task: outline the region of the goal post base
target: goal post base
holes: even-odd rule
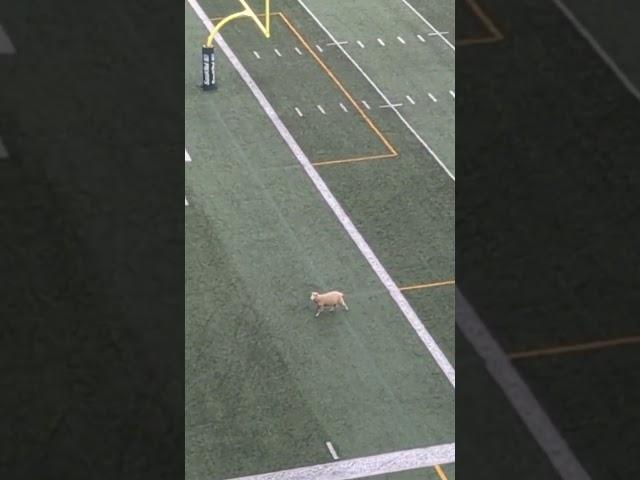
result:
[[[215,70],[215,50],[213,46],[206,46],[205,44],[202,48],[202,87],[203,91],[211,91],[217,89]]]

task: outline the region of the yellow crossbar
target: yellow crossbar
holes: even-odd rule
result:
[[[244,8],[244,10],[230,15],[221,20],[214,28],[207,40],[207,46],[211,48],[214,38],[223,27],[230,22],[239,18],[246,17],[253,19],[263,33],[268,38],[270,38],[270,26],[271,22],[270,17],[270,0],[265,0],[265,21],[264,25],[259,19],[258,16],[247,3],[246,0],[238,0]]]

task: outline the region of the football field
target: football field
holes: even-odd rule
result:
[[[242,8],[237,0],[188,0],[185,4],[185,189],[186,475],[187,479],[298,478],[455,479],[454,225],[455,166],[454,149],[454,5],[447,2],[426,7],[426,2],[397,0],[272,0],[271,37],[267,40],[251,19],[238,19],[224,28],[216,42],[217,91],[202,92],[200,49],[213,24]],[[323,313],[316,320],[309,292],[334,289],[345,292],[349,310]],[[249,1],[257,14],[264,12],[264,1]]]

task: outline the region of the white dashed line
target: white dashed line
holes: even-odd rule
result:
[[[365,47],[365,46],[362,42],[358,40],[356,43],[360,46],[360,48],[364,49]]]
[[[346,106],[341,102],[340,101],[340,105],[341,109],[345,112],[348,112],[348,110]]]
[[[185,206],[189,206],[189,204],[185,196]]]
[[[277,49],[274,49],[275,52],[277,56],[282,57],[282,56],[281,52]]]
[[[188,162],[192,162],[192,159],[190,155],[185,148],[185,160],[186,164]]]
[[[326,442],[326,445],[331,455],[334,460],[338,460],[339,458],[334,447],[333,446],[331,442]]]
[[[382,39],[378,38],[377,40],[378,42],[381,46],[385,46],[385,44]]]
[[[437,102],[437,99],[430,93],[428,94],[431,99],[433,102]]]
[[[397,37],[398,41],[404,45],[406,45],[406,43],[404,39],[402,37],[398,36]]]
[[[418,34],[417,37],[420,41],[424,43],[425,42],[427,41],[421,36],[423,35]]]
[[[295,47],[295,51],[299,54],[297,55],[303,55],[302,51],[297,47]]]
[[[258,52],[257,51],[253,51],[254,56],[258,59],[260,59],[261,58]]]
[[[295,110],[299,117],[303,117],[304,116],[302,112],[298,109],[300,108],[295,107]]]
[[[413,105],[417,104],[416,103],[412,97],[408,95],[406,97],[409,102]]]
[[[318,110],[324,115],[326,115],[326,111],[324,109],[321,105],[317,105]]]
[[[320,45],[317,45],[316,43],[316,47],[318,51],[322,53],[323,51],[323,50]]]
[[[367,102],[363,100],[362,103],[368,110],[371,110],[371,108]]]
[[[401,103],[393,104],[389,103],[389,104],[382,105],[378,108],[394,108],[401,107],[404,105]]]
[[[454,98],[455,98],[455,92],[451,90],[449,90],[450,95]]]

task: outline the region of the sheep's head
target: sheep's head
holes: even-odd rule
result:
[[[310,300],[315,301],[318,295],[318,292],[312,292],[310,298]]]

